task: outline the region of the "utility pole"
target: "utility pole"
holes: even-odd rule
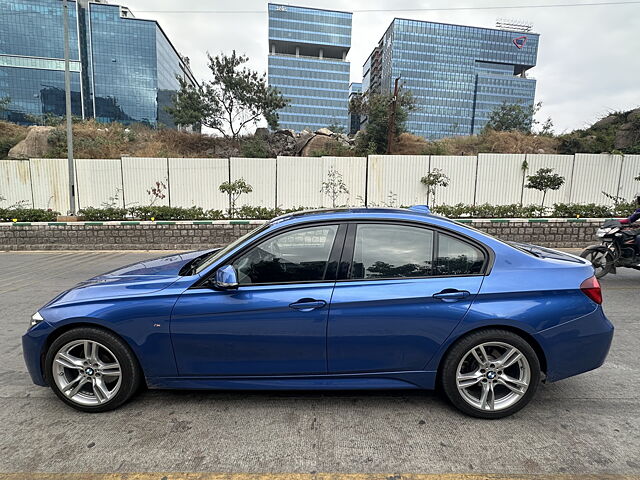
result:
[[[76,213],[76,196],[74,159],[73,148],[71,94],[70,50],[69,41],[69,23],[68,0],[63,0],[64,47],[64,53],[65,71],[64,75],[65,87],[66,115],[67,139],[68,161],[69,185],[69,215],[73,217]]]
[[[392,99],[389,117],[388,130],[387,148],[386,153],[391,155],[392,144],[395,139],[396,129],[396,116],[399,84],[400,76],[395,79],[394,93]]]

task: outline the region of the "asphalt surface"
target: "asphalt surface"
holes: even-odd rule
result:
[[[640,317],[638,313],[640,271],[624,271],[604,279],[605,310],[617,329],[609,359],[601,369],[553,384],[541,386],[531,405],[513,417],[496,421],[477,420],[459,414],[435,393],[410,391],[395,392],[275,393],[145,391],[115,413],[80,414],[61,403],[49,389],[32,385],[22,359],[20,340],[32,312],[59,292],[84,279],[125,264],[158,256],[158,253],[98,253],[64,252],[56,253],[0,253],[0,478],[2,472],[190,472],[303,473],[326,472],[361,473],[395,472],[410,473],[591,474],[640,475]]]

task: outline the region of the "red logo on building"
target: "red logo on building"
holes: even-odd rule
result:
[[[514,39],[513,38],[513,42],[518,49],[522,49],[525,45],[527,40],[527,37],[526,36],[522,36]]]

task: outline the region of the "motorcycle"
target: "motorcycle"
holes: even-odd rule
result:
[[[640,270],[640,252],[636,250],[635,239],[640,232],[637,227],[629,229],[626,225],[621,224],[618,220],[606,220],[596,232],[596,236],[601,239],[601,244],[587,247],[580,255],[583,258],[590,261],[594,268],[596,277],[601,278],[610,273],[616,274],[616,267],[621,267],[632,268]]]

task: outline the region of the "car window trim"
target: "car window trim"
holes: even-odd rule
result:
[[[390,222],[389,221],[372,219],[355,219],[348,221],[349,225],[349,229],[346,238],[337,282],[343,283],[348,282],[357,282],[400,280],[447,278],[485,276],[489,275],[494,261],[494,255],[493,251],[480,242],[463,234],[435,225],[407,220],[402,220]],[[349,277],[353,263],[353,258],[355,246],[355,238],[357,226],[361,224],[404,225],[429,230],[434,233],[433,246],[433,253],[437,254],[437,248],[439,248],[439,233],[453,237],[470,244],[481,250],[485,258],[481,272],[474,274],[440,275],[421,276],[411,277],[386,277],[351,279]],[[344,262],[348,264],[348,267],[343,267]]]
[[[242,248],[226,259],[224,263],[217,266],[206,275],[189,288],[201,288],[205,287],[210,278],[214,277],[218,268],[222,266],[232,264],[239,257],[248,252],[263,242],[267,241],[275,236],[292,231],[302,229],[326,226],[338,226],[327,264],[339,254],[342,254],[347,227],[346,222],[326,220],[325,221],[300,223],[274,229],[272,232],[253,240],[250,244]],[[290,282],[269,282],[246,284],[239,284],[239,287],[267,286],[324,283],[332,283],[336,281],[337,275],[337,268],[333,278],[326,279],[329,272],[328,264],[323,279],[319,280],[292,281]]]

